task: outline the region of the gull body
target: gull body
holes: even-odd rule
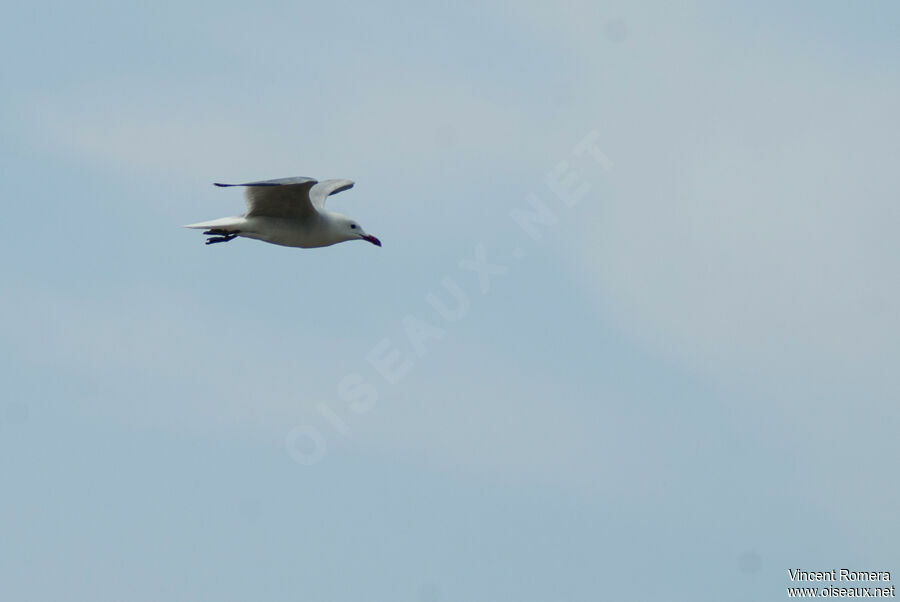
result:
[[[324,205],[328,196],[353,187],[354,183],[350,180],[325,180],[320,182],[312,178],[296,177],[237,184],[214,184],[220,187],[245,186],[246,214],[187,225],[187,228],[204,229],[208,237],[206,244],[227,242],[239,236],[290,247],[311,248],[328,246],[350,240],[364,240],[381,247],[381,242],[375,237],[366,233],[356,221],[342,214],[325,210]]]

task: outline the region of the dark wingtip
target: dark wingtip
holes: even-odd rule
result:
[[[228,187],[233,185],[222,183],[213,183],[214,186],[219,187]]]

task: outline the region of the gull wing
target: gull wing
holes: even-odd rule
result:
[[[354,184],[353,180],[343,179],[332,179],[328,180],[324,180],[313,185],[309,192],[309,197],[314,208],[319,211],[323,210],[325,202],[328,196],[352,188]]]
[[[248,211],[246,217],[260,216],[271,217],[286,217],[299,218],[308,216],[318,211],[310,199],[310,191],[318,181],[314,179],[305,177],[292,177],[238,184],[232,184],[214,183],[219,187],[226,187],[239,186],[246,187],[245,196]]]

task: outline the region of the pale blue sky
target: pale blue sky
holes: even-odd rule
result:
[[[608,3],[525,2],[444,7],[409,3],[34,3],[5,6],[0,31],[0,150],[5,217],[0,367],[0,585],[9,600],[409,600],[775,600],[785,596],[788,568],[900,570],[898,350],[900,139],[900,10],[895,3]],[[358,185],[328,202],[384,241],[303,251],[242,240],[210,247],[179,225],[241,212],[241,194],[209,184],[292,175],[353,178]],[[558,218],[534,241],[511,218],[537,196]],[[591,188],[568,208],[546,184],[563,161],[568,174]],[[385,338],[409,371],[389,383],[368,358]],[[440,317],[428,294],[451,300],[442,284],[448,277],[468,301],[458,320]],[[340,390],[348,376],[378,395],[374,404],[354,404]],[[471,268],[478,251],[506,272],[482,282]],[[589,135],[604,162],[575,149]],[[312,466],[296,461],[316,451]]]

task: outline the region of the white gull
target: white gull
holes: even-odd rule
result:
[[[324,204],[328,196],[354,187],[353,180],[337,179],[319,181],[305,177],[292,177],[239,184],[214,183],[218,187],[246,186],[245,194],[247,213],[241,216],[228,217],[187,225],[187,228],[204,229],[208,237],[206,244],[227,242],[239,236],[255,239],[283,246],[308,248],[329,246],[340,242],[361,239],[381,247],[381,242],[375,237],[366,233],[356,221],[338,213],[324,210]]]

